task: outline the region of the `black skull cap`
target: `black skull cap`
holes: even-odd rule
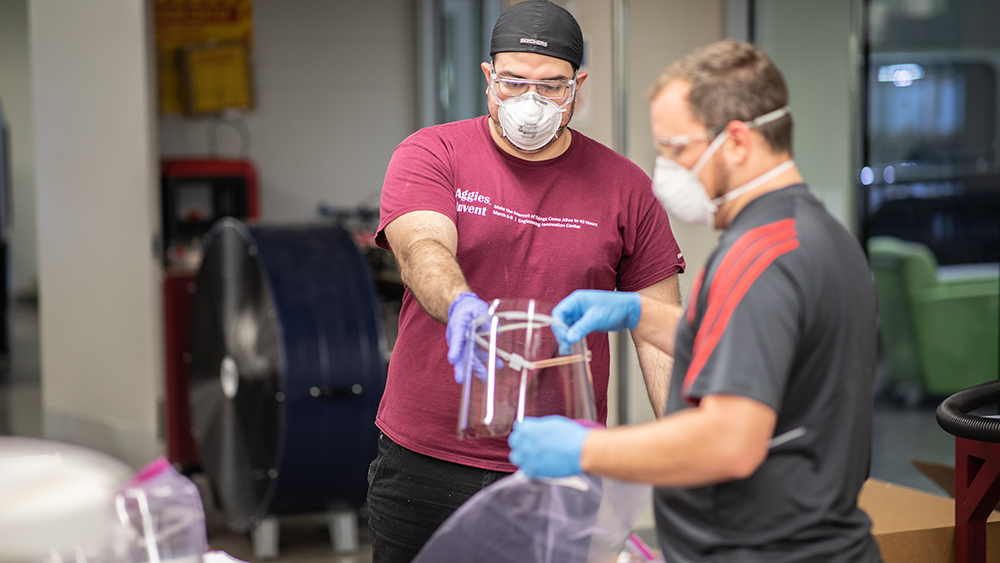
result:
[[[500,15],[493,29],[490,51],[491,57],[500,52],[532,52],[557,58],[570,62],[575,72],[582,65],[584,48],[582,31],[576,19],[565,9],[547,0],[526,0],[510,7]]]

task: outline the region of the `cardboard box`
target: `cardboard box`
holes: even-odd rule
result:
[[[881,550],[884,563],[955,563],[954,538],[955,508],[953,499],[870,478],[863,487],[858,500],[860,507],[868,513],[873,523],[872,532]],[[954,495],[954,468],[925,462],[911,461],[917,468],[947,491]],[[994,511],[987,523],[987,563],[1000,563],[1000,511]]]

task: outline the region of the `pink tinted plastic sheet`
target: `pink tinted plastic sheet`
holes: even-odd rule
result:
[[[651,500],[651,487],[585,475],[559,479],[533,480],[518,472],[480,491],[459,508],[434,534],[415,559],[413,563],[602,563],[615,561],[641,512]]]
[[[468,337],[471,343],[464,358],[465,380],[463,386],[457,433],[459,439],[509,435],[514,423],[528,416],[560,415],[579,420],[595,420],[596,413],[586,340],[581,340],[562,353],[552,328],[562,325],[551,316],[551,305],[536,300],[498,299],[491,303],[488,315],[476,319],[470,327]]]

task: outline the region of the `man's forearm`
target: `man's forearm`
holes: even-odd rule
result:
[[[679,306],[643,296],[641,303],[641,314],[639,322],[634,332],[640,338],[673,357],[676,332],[679,321],[684,310]]]
[[[671,353],[650,341],[637,328],[631,332],[649,399],[656,417],[660,418],[665,411],[673,363],[673,359]],[[652,307],[651,301],[661,302],[671,305],[680,306],[680,294],[677,274],[638,291],[641,297],[641,306],[643,310]]]
[[[650,403],[656,417],[659,418],[663,416],[666,406],[673,363],[673,358],[643,339],[632,331],[632,336]]]
[[[446,323],[450,304],[460,293],[471,291],[454,256],[440,243],[431,239],[423,239],[412,243],[403,256],[397,255],[403,280],[425,311],[438,321]]]
[[[767,406],[750,399],[734,396],[708,396],[699,407],[678,412],[659,420],[644,424],[591,431],[586,437],[580,459],[581,468],[588,473],[624,480],[650,483],[659,486],[692,487],[749,477],[766,458],[777,415]]]

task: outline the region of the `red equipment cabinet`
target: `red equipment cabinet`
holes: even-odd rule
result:
[[[228,216],[244,219],[258,218],[258,196],[257,175],[254,165],[249,160],[235,159],[180,158],[163,160],[161,164],[162,231],[164,272],[162,277],[165,330],[166,406],[165,413],[165,429],[168,459],[181,467],[193,468],[200,464],[200,457],[193,436],[189,400],[189,372],[190,304],[195,278],[201,259],[201,238],[216,220]]]

